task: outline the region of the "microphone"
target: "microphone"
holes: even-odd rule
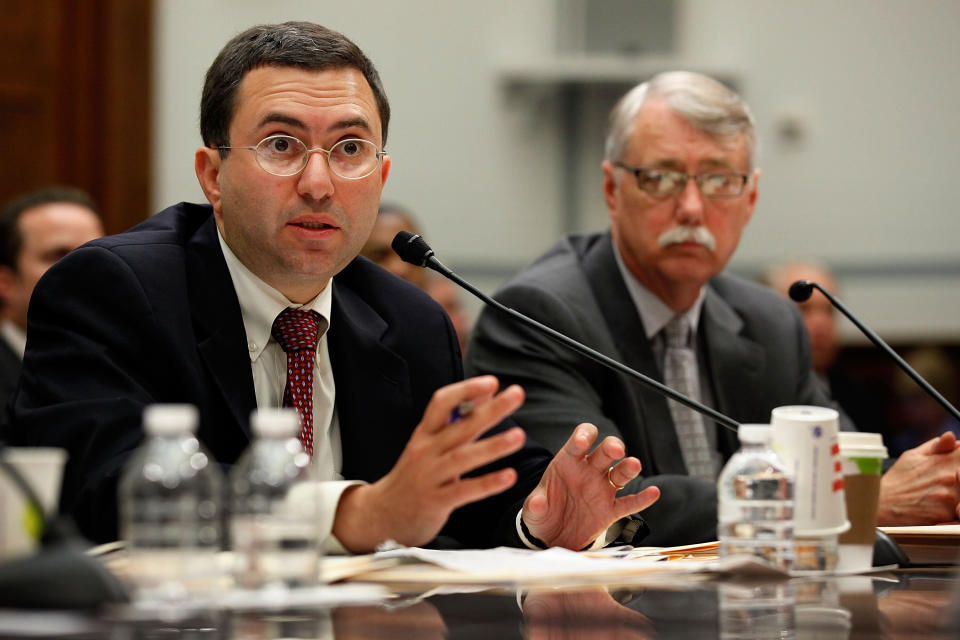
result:
[[[816,282],[804,280],[798,280],[791,285],[788,292],[791,299],[799,303],[809,299],[814,289],[819,290],[835,308],[842,313],[875,345],[885,352],[914,381],[956,419],[960,422],[960,412],[923,378],[886,343],[876,334],[857,319],[842,303],[823,287]]]
[[[422,267],[430,268],[459,285],[490,306],[537,330],[557,342],[611,369],[624,374],[666,396],[706,416],[724,427],[736,432],[739,425],[735,420],[701,403],[696,401],[649,377],[545,325],[506,306],[483,293],[457,275],[438,260],[434,252],[422,237],[407,231],[399,231],[391,244],[393,249],[403,261]]]

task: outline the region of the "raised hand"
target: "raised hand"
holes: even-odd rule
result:
[[[570,438],[552,460],[537,487],[525,501],[522,516],[525,524],[534,536],[546,544],[578,550],[590,544],[617,520],[647,508],[659,498],[659,488],[649,487],[639,493],[617,497],[617,490],[639,474],[642,465],[636,457],[625,457],[625,446],[618,438],[608,437],[590,453],[590,448],[597,436],[597,427],[585,422],[576,428]]]
[[[336,513],[333,532],[341,543],[351,552],[368,552],[387,539],[409,546],[421,545],[433,539],[456,508],[506,490],[516,482],[517,475],[514,469],[504,469],[476,477],[461,477],[469,472],[518,451],[525,443],[525,433],[517,427],[488,438],[479,439],[482,434],[497,424],[521,405],[524,398],[522,390],[514,385],[497,394],[498,382],[493,376],[483,376],[446,386],[436,391],[398,461],[388,474],[375,483],[349,489],[341,498]],[[464,418],[451,422],[452,411],[465,402],[472,403],[473,410]]]

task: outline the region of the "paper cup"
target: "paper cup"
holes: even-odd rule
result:
[[[841,432],[839,438],[845,489],[847,514],[852,527],[840,536],[839,556],[837,569],[847,571],[867,570],[872,567],[872,562],[883,459],[887,459],[887,451],[879,433]]]
[[[0,557],[28,554],[34,549],[42,527],[42,515],[29,508],[19,487],[0,469]],[[10,448],[3,449],[0,455],[17,469],[35,492],[46,514],[57,509],[61,485],[63,467],[67,457],[66,450],[55,448]]]
[[[772,413],[773,447],[794,477],[794,497],[795,537],[810,538],[837,535],[849,529],[844,496],[844,482],[838,442],[838,414],[834,409],[812,406],[787,406],[775,408]]]

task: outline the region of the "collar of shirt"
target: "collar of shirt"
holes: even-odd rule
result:
[[[4,320],[0,326],[0,335],[8,344],[15,353],[17,353],[21,360],[23,359],[26,343],[26,334],[19,326],[8,320]]]
[[[218,229],[218,239],[239,300],[251,362],[255,361],[260,357],[271,338],[272,325],[279,313],[289,307],[293,307],[315,311],[327,320],[329,329],[332,301],[332,280],[314,299],[303,305],[298,305],[292,302],[249,270],[235,255],[227,245]]]
[[[641,284],[625,265],[618,249],[614,243],[614,253],[618,268],[641,319],[647,338],[652,340],[677,313],[668,306],[655,294]],[[691,307],[682,313],[686,316],[694,336],[697,332],[700,314],[706,291],[705,285],[701,289],[697,298]]]

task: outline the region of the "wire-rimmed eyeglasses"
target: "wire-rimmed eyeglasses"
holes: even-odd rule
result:
[[[308,148],[300,139],[287,135],[273,135],[261,140],[256,146],[223,146],[218,149],[248,149],[256,152],[256,162],[264,171],[277,176],[293,176],[304,170],[312,153],[319,152],[326,154],[330,171],[340,178],[353,180],[367,177],[379,167],[384,153],[373,142],[359,138],[347,138],[339,141],[328,150],[320,147]]]

